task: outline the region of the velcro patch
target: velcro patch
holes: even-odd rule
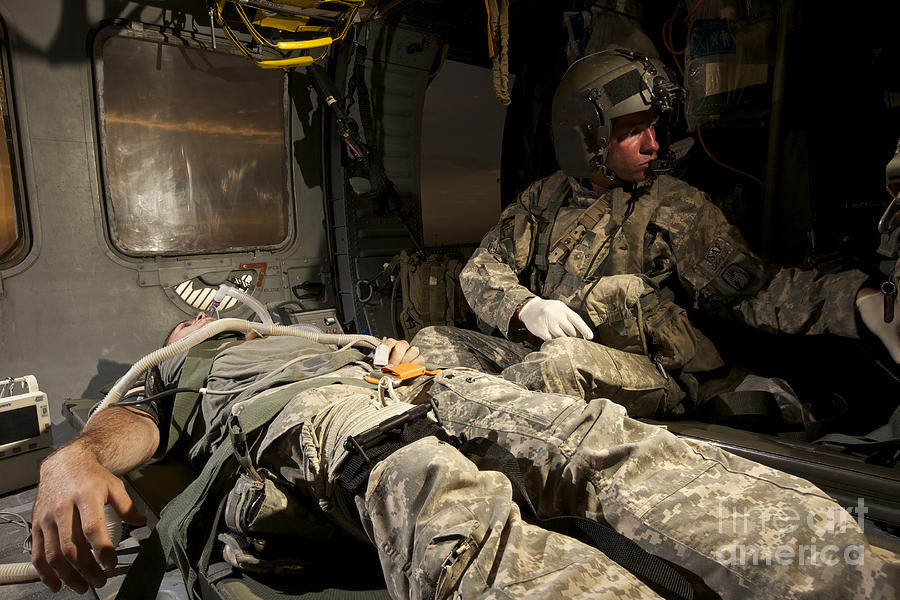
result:
[[[752,281],[752,276],[748,271],[736,263],[733,263],[726,268],[722,275],[722,278],[726,283],[739,292],[742,292],[748,288]]]
[[[726,239],[720,236],[715,239],[713,243],[707,251],[704,257],[704,261],[709,264],[713,271],[719,271],[731,254],[732,246]]]
[[[619,103],[642,91],[643,87],[640,73],[634,69],[630,69],[605,85],[604,90],[610,100],[612,107]]]

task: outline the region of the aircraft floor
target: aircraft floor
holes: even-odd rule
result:
[[[65,587],[55,594],[38,581],[5,585],[0,585],[0,598],[6,600],[114,600],[124,578],[123,567],[131,562],[134,558],[138,543],[148,532],[147,527],[131,531],[131,536],[120,543],[118,551],[120,564],[105,586],[96,590],[92,588],[82,596]],[[30,561],[30,555],[23,552],[23,544],[28,534],[22,526],[12,523],[19,520],[14,517],[3,513],[14,513],[20,515],[30,522],[31,511],[35,495],[36,488],[33,486],[0,496],[0,564],[26,563]],[[179,573],[175,571],[166,574],[161,586],[158,597],[167,600],[186,600],[187,596]]]
[[[4,513],[0,519],[0,563],[5,564],[26,563],[30,561],[30,555],[24,552],[23,545],[29,533],[21,526],[14,523],[19,520]],[[54,594],[39,581],[29,583],[19,583],[0,586],[0,596],[8,600],[40,600],[53,598],[54,600],[87,599],[100,599],[93,589],[88,594],[79,595],[67,587]],[[0,497],[0,511],[18,514],[30,523],[31,510],[35,495],[35,487],[15,491]]]

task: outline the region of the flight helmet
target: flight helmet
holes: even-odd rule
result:
[[[560,167],[567,175],[579,178],[589,178],[601,172],[612,178],[604,166],[611,138],[613,118],[654,108],[663,119],[684,100],[684,91],[677,83],[676,77],[659,59],[651,58],[623,48],[616,48],[588,55],[575,62],[570,66],[557,87],[552,104],[551,125],[557,159]],[[659,158],[651,168],[651,172],[657,173],[670,168],[673,155],[668,150],[663,128],[658,128],[657,133],[660,145]]]

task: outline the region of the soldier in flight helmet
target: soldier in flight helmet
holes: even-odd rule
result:
[[[622,48],[611,48],[575,61],[559,81],[552,104],[551,127],[560,171],[531,184],[504,211],[497,226],[488,232],[459,275],[463,294],[483,325],[494,327],[503,338],[447,328],[423,328],[413,341],[435,361],[497,371],[526,388],[592,397],[615,398],[633,416],[664,418],[699,411],[722,392],[775,390],[787,419],[800,419],[800,402],[779,382],[748,376],[746,371],[728,367],[710,339],[692,323],[687,309],[700,309],[771,332],[860,336],[856,316],[883,342],[894,360],[900,362],[900,319],[885,327],[873,310],[876,299],[867,274],[855,269],[834,273],[764,264],[704,192],[665,172],[673,162],[666,142],[668,126],[679,113],[684,94],[674,74],[659,60]],[[770,404],[766,410],[778,417],[779,409]]]
[[[675,76],[660,60],[646,57],[624,49],[613,49],[587,56],[572,64],[557,87],[552,104],[552,130],[557,159],[560,167],[567,175],[579,178],[590,178],[600,173],[612,181],[614,174],[605,164],[611,141],[613,119],[627,115],[651,110],[658,116],[668,116],[684,98],[683,89],[677,85]],[[667,155],[662,164],[669,166],[671,160]],[[660,170],[658,162],[655,170]]]

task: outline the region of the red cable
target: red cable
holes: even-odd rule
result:
[[[698,138],[702,147],[710,159],[717,164],[722,167],[745,176],[751,179],[761,185],[763,185],[763,181],[759,178],[753,175],[730,166],[721,161],[713,156],[707,147],[703,138],[701,128],[697,126],[696,130]]]

